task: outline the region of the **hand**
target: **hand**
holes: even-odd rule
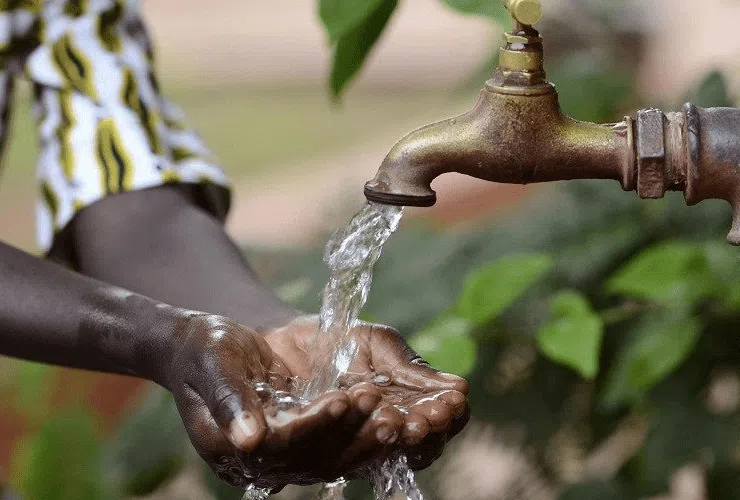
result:
[[[368,394],[378,395],[380,402],[370,418],[363,424],[358,433],[341,453],[327,453],[323,458],[334,472],[334,476],[351,476],[370,460],[380,458],[398,450],[407,455],[411,467],[418,470],[426,467],[439,457],[447,441],[463,429],[469,418],[467,400],[468,384],[464,379],[434,370],[415,353],[394,329],[385,326],[362,323],[348,334],[357,342],[357,354],[346,375],[340,378],[340,389],[364,388]],[[306,379],[312,376],[311,367],[315,362],[326,363],[326,358],[320,354],[327,351],[330,345],[313,345],[318,325],[318,318],[305,316],[294,320],[287,325],[267,332],[265,339],[287,373]]]
[[[445,376],[414,360],[414,355],[392,329],[365,325],[352,332],[360,347],[356,361],[341,390],[328,392],[305,406],[284,410],[263,396],[254,388],[268,383],[275,390],[290,391],[297,380],[310,378],[312,359],[307,347],[315,335],[317,324],[313,318],[298,318],[284,327],[260,334],[221,317],[201,315],[192,317],[181,326],[172,362],[168,363],[163,380],[173,393],[190,438],[200,455],[221,479],[241,488],[251,483],[277,490],[288,484],[308,484],[358,475],[362,466],[372,459],[381,458],[400,448],[409,453],[412,466],[424,467],[438,457],[447,438],[460,430],[467,419],[466,383],[457,377]],[[381,387],[371,382],[385,373],[390,383]],[[400,408],[409,408],[406,416]]]
[[[177,325],[172,360],[163,367],[164,373],[159,378],[174,395],[177,406],[193,445],[219,478],[237,487],[245,487],[250,483],[277,490],[288,484],[311,484],[335,479],[347,470],[327,467],[351,444],[379,403],[380,395],[371,384],[361,384],[346,390],[328,392],[306,406],[282,410],[255,389],[268,384],[275,390],[289,391],[295,376],[280,356],[273,351],[263,335],[222,317],[202,314],[188,317]],[[373,419],[382,423],[382,417]]]

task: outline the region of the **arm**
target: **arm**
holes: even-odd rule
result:
[[[38,259],[4,244],[0,244],[0,354],[71,367],[116,373],[132,374],[162,382],[161,375],[153,369],[164,361],[161,357],[179,321],[186,319],[186,313],[181,310],[71,272],[55,264]]]
[[[79,213],[72,226],[76,262],[82,272],[177,305],[224,315],[263,334],[244,343],[236,326],[219,338],[218,352],[211,353],[223,367],[221,377],[238,382],[220,387],[219,399],[233,402],[236,409],[227,411],[228,418],[219,417],[219,405],[208,415],[205,408],[214,408],[199,397],[176,397],[181,385],[173,386],[180,412],[186,422],[201,419],[218,422],[223,430],[229,428],[230,417],[240,414],[244,396],[243,379],[253,379],[260,365],[288,380],[293,378],[310,379],[313,362],[310,345],[318,326],[314,318],[298,316],[261,283],[219,221],[196,206],[181,187],[164,187],[112,196],[94,204]],[[259,470],[272,462],[269,452],[274,449],[273,460],[285,465],[273,468],[272,473],[283,478],[277,482],[315,482],[318,478],[333,479],[341,475],[350,477],[373,457],[386,455],[399,446],[408,452],[414,467],[425,467],[438,456],[447,439],[461,430],[467,420],[466,383],[460,378],[442,374],[420,362],[395,330],[363,324],[354,330],[359,347],[357,360],[351,371],[356,377],[347,383],[345,416],[340,420],[327,414],[314,418],[312,432],[300,433],[290,423],[284,431],[264,432],[261,446],[269,454],[255,453],[243,459],[248,469]],[[198,366],[216,343],[206,335],[192,337],[189,352],[200,354],[201,361],[174,364]],[[266,404],[264,410],[253,409],[261,428],[277,429],[285,419],[271,417],[275,413]],[[222,443],[215,454],[204,448],[197,449],[211,465],[229,449]],[[200,395],[207,391],[206,373],[196,368],[197,377],[184,385],[201,384]],[[390,376],[391,384],[379,388],[372,383],[379,373]],[[240,484],[229,472],[212,466],[220,476],[233,484]],[[267,349],[267,355],[254,357],[254,350]],[[282,438],[291,442],[291,447],[279,443]],[[211,441],[223,442],[216,434]],[[304,443],[294,441],[299,434]],[[284,382],[276,387],[286,389]],[[406,407],[405,414],[397,405]]]
[[[165,186],[148,190],[131,192],[106,198],[83,210],[72,223],[72,243],[78,269],[86,275],[109,282],[181,307],[223,315],[251,328],[290,321],[297,315],[260,282],[239,249],[225,233],[222,223],[195,205],[183,189]]]
[[[337,447],[350,443],[361,428],[371,433],[386,420],[377,418],[364,425],[381,397],[374,388],[360,384],[348,390],[327,393],[306,406],[285,411],[281,417],[273,418],[264,410],[254,384],[286,382],[291,376],[260,334],[219,316],[177,308],[78,274],[0,243],[0,354],[76,368],[139,376],[157,382],[172,392],[194,447],[221,478],[235,485],[244,486],[259,476],[264,486],[279,487],[295,478],[311,483],[350,469],[340,466],[333,470],[323,464],[308,466],[305,455],[292,453],[293,462],[283,457],[286,451],[318,445],[313,440],[318,436],[325,440],[328,434],[345,438]],[[258,450],[262,459],[244,470],[236,457]],[[383,444],[366,437],[363,448],[351,454],[360,458]],[[278,472],[263,469],[262,460],[273,469],[276,462],[282,466]],[[332,449],[322,442],[322,449]],[[335,447],[333,455],[341,453]]]

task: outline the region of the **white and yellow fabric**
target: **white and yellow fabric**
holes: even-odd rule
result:
[[[39,195],[37,206],[37,234],[40,247],[48,252],[56,233],[64,228],[79,210],[110,194],[174,183],[228,187],[227,179],[210,152],[196,133],[185,125],[181,111],[161,95],[153,68],[153,54],[150,42],[140,16],[139,2],[135,0],[0,0],[0,140],[5,138],[14,80],[21,75],[33,82],[35,111],[38,121],[40,149],[37,172]]]

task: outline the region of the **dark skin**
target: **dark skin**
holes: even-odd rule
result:
[[[424,468],[439,456],[447,440],[460,431],[467,421],[467,383],[459,377],[439,373],[420,360],[393,329],[365,323],[352,330],[360,351],[339,389],[324,394],[306,406],[280,411],[256,392],[254,384],[265,383],[285,391],[295,379],[310,379],[313,355],[309,347],[317,326],[316,319],[291,310],[260,282],[219,221],[197,206],[186,188],[166,187],[112,196],[81,211],[71,224],[64,254],[73,256],[80,275],[0,243],[0,354],[78,368],[138,376],[156,382],[172,392],[194,448],[221,479],[242,488],[254,480],[259,486],[278,489],[289,483],[304,484],[356,476],[368,462],[399,450],[407,454],[414,469]],[[389,382],[375,384],[380,373]]]

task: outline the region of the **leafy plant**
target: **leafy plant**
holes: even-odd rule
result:
[[[537,336],[538,345],[542,353],[551,359],[574,369],[584,377],[590,379],[596,378],[599,368],[599,358],[604,329],[604,323],[601,317],[594,312],[587,298],[578,292],[566,290],[561,292],[553,298],[551,305],[552,319],[541,327]]]
[[[358,72],[388,23],[398,4],[398,0],[373,0],[369,1],[355,0],[350,1],[340,0],[321,0],[318,5],[321,18],[327,30],[328,36],[334,52],[331,74],[331,89],[334,96],[339,97],[346,86]]]
[[[330,78],[330,87],[333,97],[339,98],[352,80],[359,72],[393,15],[399,4],[398,0],[318,0],[318,12],[327,33],[328,40],[333,50],[333,60]],[[502,2],[487,0],[443,0],[446,5],[458,12],[486,17],[498,23],[509,23],[509,15]]]

